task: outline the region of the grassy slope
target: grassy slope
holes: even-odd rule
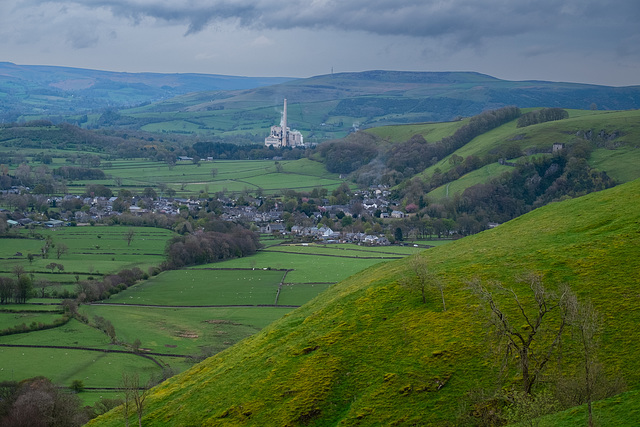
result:
[[[640,391],[634,390],[594,403],[594,421],[596,426],[617,426],[634,425],[640,418]],[[588,420],[586,407],[584,404],[582,407],[572,408],[558,413],[545,416],[536,420],[539,427],[572,426],[583,426],[588,425]]]
[[[384,139],[387,139],[392,142],[403,142],[408,140],[413,136],[417,134],[421,135],[429,142],[435,142],[447,136],[451,135],[460,127],[468,123],[468,120],[459,120],[461,121],[434,123],[426,123],[402,125],[398,125],[382,126],[368,129],[364,132],[370,133]]]
[[[515,144],[523,151],[530,149],[550,149],[554,142],[572,143],[577,132],[583,130],[593,130],[596,134],[601,130],[611,133],[617,130],[622,131],[622,135],[615,140],[625,144],[614,149],[600,148],[595,149],[590,160],[591,166],[605,171],[613,178],[621,182],[627,182],[640,177],[640,144],[640,111],[634,110],[614,112],[600,111],[569,110],[570,118],[565,120],[544,123],[517,129],[515,120],[479,136],[454,153],[465,158],[470,155],[481,157],[501,146]],[[487,165],[482,169],[463,176],[449,187],[449,196],[462,191],[470,186],[488,181],[504,172],[505,168],[494,165]],[[430,177],[437,168],[444,172],[452,168],[448,156],[426,170],[421,175]],[[445,196],[446,190],[444,186],[430,192],[429,196],[437,199]],[[513,140],[516,136],[521,139]]]
[[[513,284],[513,275],[531,270],[545,274],[547,283],[569,282],[580,298],[589,297],[603,317],[606,326],[600,357],[609,369],[619,369],[632,390],[640,387],[640,371],[637,358],[636,327],[640,319],[637,307],[638,279],[632,272],[640,270],[640,243],[639,224],[640,180],[607,191],[544,207],[494,229],[423,253],[434,271],[446,278],[448,310],[443,313],[435,295],[423,306],[418,295],[398,286],[398,278],[406,274],[406,259],[373,267],[338,284],[308,304],[284,317],[254,336],[158,386],[148,397],[144,425],[337,425],[372,425],[441,424],[453,421],[460,401],[470,389],[489,386],[493,377],[492,365],[487,359],[484,325],[475,315],[477,302],[464,285],[473,276]],[[114,411],[90,425],[121,425],[120,411]],[[639,421],[627,417],[630,426]]]

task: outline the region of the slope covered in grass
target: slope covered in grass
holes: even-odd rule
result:
[[[640,144],[640,111],[634,110],[610,112],[598,111],[570,110],[568,119],[548,122],[520,128],[516,127],[517,120],[512,121],[477,137],[451,155],[463,157],[475,156],[481,159],[491,155],[501,154],[515,162],[519,159],[511,157],[508,153],[519,153],[524,161],[528,153],[539,153],[550,152],[553,143],[573,144],[576,140],[588,139],[591,143],[593,151],[589,160],[589,165],[601,171],[606,171],[608,175],[619,182],[627,182],[640,177]],[[486,182],[492,177],[497,177],[503,172],[502,168],[493,167],[491,175],[481,174],[485,177],[480,180],[463,175],[448,193],[450,197],[479,182]],[[455,167],[450,161],[450,155],[420,173],[423,178],[430,178],[436,170],[443,173]],[[447,193],[443,187],[432,191],[429,196],[438,200]]]
[[[398,284],[410,272],[407,259],[374,266],[340,283],[252,337],[154,388],[148,396],[143,425],[452,425],[471,390],[491,388],[497,373],[487,350],[487,325],[478,313],[479,301],[466,284],[470,279],[498,280],[520,292],[525,288],[514,279],[527,271],[542,274],[548,287],[567,282],[582,300],[589,299],[605,321],[603,339],[598,355],[608,370],[622,375],[631,390],[640,388],[640,365],[637,335],[640,258],[640,179],[612,189],[541,208],[496,228],[421,254],[446,284],[447,311],[443,311],[439,295],[429,294],[425,305],[418,294]],[[121,410],[115,410],[89,425],[122,425]],[[506,380],[517,384],[517,373],[512,371]],[[563,366],[568,369],[574,359],[568,354]],[[549,374],[559,374],[552,365]],[[631,426],[639,420],[627,419]]]

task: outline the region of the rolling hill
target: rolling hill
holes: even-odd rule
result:
[[[488,344],[491,335],[480,307],[481,302],[467,284],[475,278],[487,283],[498,280],[523,296],[527,287],[516,280],[519,275],[534,272],[544,277],[545,284],[552,288],[566,282],[582,301],[590,301],[601,316],[604,326],[597,354],[609,375],[623,377],[630,391],[640,388],[637,329],[640,318],[638,303],[640,260],[640,210],[640,179],[615,188],[544,207],[490,230],[420,254],[443,283],[448,309],[444,312],[439,294],[430,293],[424,305],[419,294],[401,285],[404,277],[411,277],[409,260],[405,259],[377,265],[337,284],[307,304],[249,338],[152,389],[146,400],[143,425],[454,425],[461,416],[474,417],[474,396],[495,391],[498,366],[494,364]],[[579,354],[571,351],[575,343],[568,334],[561,363],[548,365],[544,382],[550,385],[553,378],[569,378],[575,373]],[[116,409],[88,424],[92,426],[122,425],[122,409]],[[505,378],[505,387],[520,383],[516,370],[509,370]],[[626,414],[623,425],[638,425],[637,414]],[[615,400],[607,405],[607,411],[617,411]],[[516,316],[515,308],[506,314]]]
[[[0,62],[0,110],[5,121],[29,120],[45,118],[70,121],[88,127],[117,127],[163,133],[177,133],[207,137],[234,138],[241,141],[262,142],[270,126],[279,123],[283,99],[290,101],[288,119],[291,128],[302,132],[307,142],[319,142],[344,136],[354,130],[392,124],[448,121],[460,117],[472,116],[486,110],[512,105],[522,108],[546,106],[579,109],[619,110],[640,108],[640,86],[618,87],[539,81],[508,81],[473,72],[432,72],[372,71],[323,75],[303,79],[261,78],[190,74],[118,73],[55,67],[21,66]]]
[[[53,66],[19,65],[7,62],[0,62],[0,118],[10,122],[23,115],[55,115],[62,116],[83,114],[95,109],[110,107],[115,108],[153,102],[192,92],[203,91],[223,91],[254,88],[263,85],[270,85],[290,80],[290,78],[247,77],[206,74],[176,74],[115,72]]]
[[[228,136],[241,134],[249,140],[262,141],[270,125],[279,123],[282,99],[287,97],[289,104],[288,122],[292,128],[302,131],[307,141],[316,142],[341,137],[354,130],[391,124],[447,121],[455,118],[475,115],[485,110],[513,104],[522,108],[543,106],[581,109],[598,108],[603,110],[640,108],[640,87],[614,87],[538,81],[507,81],[474,72],[426,72],[368,71],[356,73],[339,73],[289,81],[280,84],[239,91],[194,93],[143,107],[121,111],[122,115],[129,119],[121,122],[144,130],[164,132],[180,131],[209,136]]]

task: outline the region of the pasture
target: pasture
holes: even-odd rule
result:
[[[286,275],[285,283],[291,284],[310,283],[335,283],[371,266],[387,260],[397,259],[416,252],[421,249],[410,247],[382,247],[378,248],[353,245],[299,245],[287,245],[271,246],[262,250],[254,256],[226,261],[224,267],[241,268],[264,268],[287,269],[292,270]],[[320,288],[313,288],[317,293],[321,292]]]
[[[13,275],[16,268],[22,268],[25,274],[32,275],[34,283],[42,280],[47,288],[43,292],[50,295],[63,289],[62,284],[73,289],[77,281],[106,274],[114,274],[123,269],[140,268],[144,273],[149,267],[159,265],[164,259],[164,250],[166,243],[174,234],[169,230],[145,227],[103,226],[94,227],[65,227],[46,229],[39,229],[36,234],[26,230],[20,230],[20,236],[26,238],[2,238],[0,248],[0,275]],[[125,239],[125,235],[131,228],[135,234],[129,246]],[[46,259],[42,255],[42,249],[47,243],[49,238],[50,246]],[[63,269],[47,267],[52,263],[63,265]],[[58,255],[57,249],[67,248]],[[34,255],[30,261],[29,254]]]
[[[9,328],[14,328],[24,324],[28,327],[33,323],[38,324],[40,323],[45,324],[52,324],[53,321],[61,317],[61,313],[54,313],[45,311],[27,312],[4,312],[0,312],[0,331]]]
[[[216,353],[251,335],[292,310],[291,308],[265,307],[143,307],[108,305],[91,305],[82,307],[81,311],[92,319],[95,315],[109,318],[115,328],[117,340],[131,344],[138,338],[144,351],[180,355],[198,355],[204,352]],[[180,359],[169,359],[163,361],[172,366]]]
[[[73,319],[57,328],[0,336],[0,380],[22,379],[44,374],[60,385],[65,386],[79,378],[89,390],[79,395],[87,405],[102,397],[117,397],[119,392],[109,389],[119,386],[123,373],[139,372],[144,380],[161,374],[165,370],[175,373],[183,371],[196,361],[229,348],[317,296],[333,284],[373,265],[406,256],[421,250],[412,246],[398,247],[369,247],[353,245],[288,244],[266,235],[264,248],[254,256],[160,273],[121,292],[100,303],[81,305],[78,310],[87,323]],[[163,260],[164,244],[174,234],[167,230],[137,227],[130,247],[123,236],[130,227],[101,227],[95,226],[43,230],[41,235],[26,239],[11,239],[12,247],[4,245],[0,251],[0,269],[10,275],[14,265],[20,265],[37,280],[58,278],[57,285],[45,289],[45,295],[58,286],[75,289],[76,274],[82,280],[91,275],[95,277],[127,268],[157,265]],[[0,315],[0,328],[51,322],[61,316],[59,305],[49,305],[61,300],[43,298],[36,300],[42,304],[6,305]],[[68,250],[57,259],[55,254],[48,259],[36,258],[29,264],[27,253],[38,253],[48,236],[53,243],[66,245]],[[96,326],[99,318],[106,319],[115,329],[115,342]],[[51,261],[65,264],[64,272],[47,271],[44,266]],[[139,345],[139,355],[134,350],[134,345]]]
[[[483,184],[505,172],[513,170],[512,166],[501,165],[497,163],[492,163],[464,175],[456,180],[441,186],[429,192],[428,195],[432,200],[441,200],[448,197],[452,197],[456,194],[462,194],[465,189],[477,184]]]
[[[243,305],[267,305],[274,304],[278,286],[284,275],[284,271],[266,270],[224,270],[195,268],[167,271],[162,273],[140,284],[133,287],[128,291],[112,296],[108,301],[115,304],[133,304],[167,306],[175,305],[186,306]],[[222,265],[226,263],[218,263],[214,265]]]
[[[85,350],[48,348],[42,349],[7,347],[0,347],[0,381],[19,380],[36,376],[45,376],[51,379],[56,384],[67,386],[74,380],[82,380],[85,387],[108,388],[118,387],[121,377],[120,372],[138,372],[145,383],[159,368],[152,360],[130,353],[109,353]]]
[[[338,174],[330,173],[320,163],[305,159],[279,161],[280,171],[273,160],[231,160],[201,161],[197,165],[190,161],[179,161],[173,166],[153,161],[141,159],[112,161],[110,167],[102,167],[108,178],[104,180],[76,180],[68,184],[68,192],[75,194],[82,194],[88,184],[100,184],[109,186],[115,194],[120,187],[140,193],[147,187],[155,188],[158,195],[162,197],[168,188],[174,190],[177,197],[197,196],[202,193],[213,194],[218,192],[235,193],[246,191],[253,193],[260,191],[265,194],[279,193],[282,189],[293,189],[297,191],[309,191],[317,187],[332,190],[338,187],[342,182]]]

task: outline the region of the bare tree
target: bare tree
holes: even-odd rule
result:
[[[48,257],[48,253],[51,248],[52,246],[53,248],[53,242],[51,236],[47,236],[45,240],[45,244],[44,245],[41,249],[42,254],[42,258],[45,259]]]
[[[599,340],[603,325],[602,319],[589,301],[579,301],[575,295],[571,295],[568,301],[570,317],[569,321],[582,360],[578,368],[578,374],[573,378],[565,378],[559,385],[559,394],[562,399],[567,401],[567,405],[581,405],[586,403],[588,414],[587,426],[594,426],[592,401],[599,400],[621,393],[625,389],[624,382],[618,377],[608,378],[602,364],[598,362],[597,353],[599,345]]]
[[[522,376],[522,391],[529,394],[561,342],[561,338],[569,320],[567,299],[570,294],[569,288],[562,288],[559,296],[545,287],[540,276],[531,275],[524,280],[530,291],[532,298],[522,299],[513,289],[504,287],[501,283],[493,283],[490,289],[478,280],[470,282],[471,287],[484,302],[489,312],[489,320],[495,331],[499,347],[503,353],[505,362],[516,361]]]
[[[21,265],[14,265],[12,269],[12,273],[16,275],[18,280],[19,280],[22,275],[26,273],[26,272],[23,266]]]
[[[588,411],[588,426],[593,427],[593,417],[592,404],[595,382],[594,368],[596,363],[595,352],[597,345],[596,338],[599,331],[599,318],[593,307],[590,303],[578,303],[576,298],[572,298],[573,305],[572,315],[572,324],[575,328],[582,351],[584,372],[584,387],[585,395]]]
[[[139,427],[142,427],[142,417],[144,408],[144,404],[148,393],[148,387],[142,386],[140,384],[139,373],[130,374],[122,373],[122,384],[125,395],[123,406],[123,414],[125,421],[125,425],[129,426],[129,410],[134,405],[138,419],[138,423]]]
[[[47,287],[51,286],[51,282],[48,281],[43,279],[40,279],[36,281],[36,287],[40,289],[40,296],[41,298],[45,298],[45,292]]]
[[[127,242],[127,243],[129,247],[135,235],[135,231],[133,228],[129,228],[127,232],[125,233],[125,237],[124,237]]]
[[[125,422],[125,426],[129,427],[129,415],[130,409],[132,405],[133,387],[133,381],[129,375],[123,372],[121,382],[122,388],[124,392],[124,398],[122,406],[122,414]]]
[[[407,288],[419,291],[421,294],[423,304],[426,303],[427,290],[431,289],[437,289],[440,294],[444,311],[446,311],[446,306],[444,292],[445,283],[429,270],[427,260],[419,254],[415,254],[409,258],[409,265],[414,277],[405,278],[402,283]]]
[[[56,251],[57,259],[61,259],[59,258],[64,254],[68,253],[68,247],[66,244],[60,243],[56,245]]]

